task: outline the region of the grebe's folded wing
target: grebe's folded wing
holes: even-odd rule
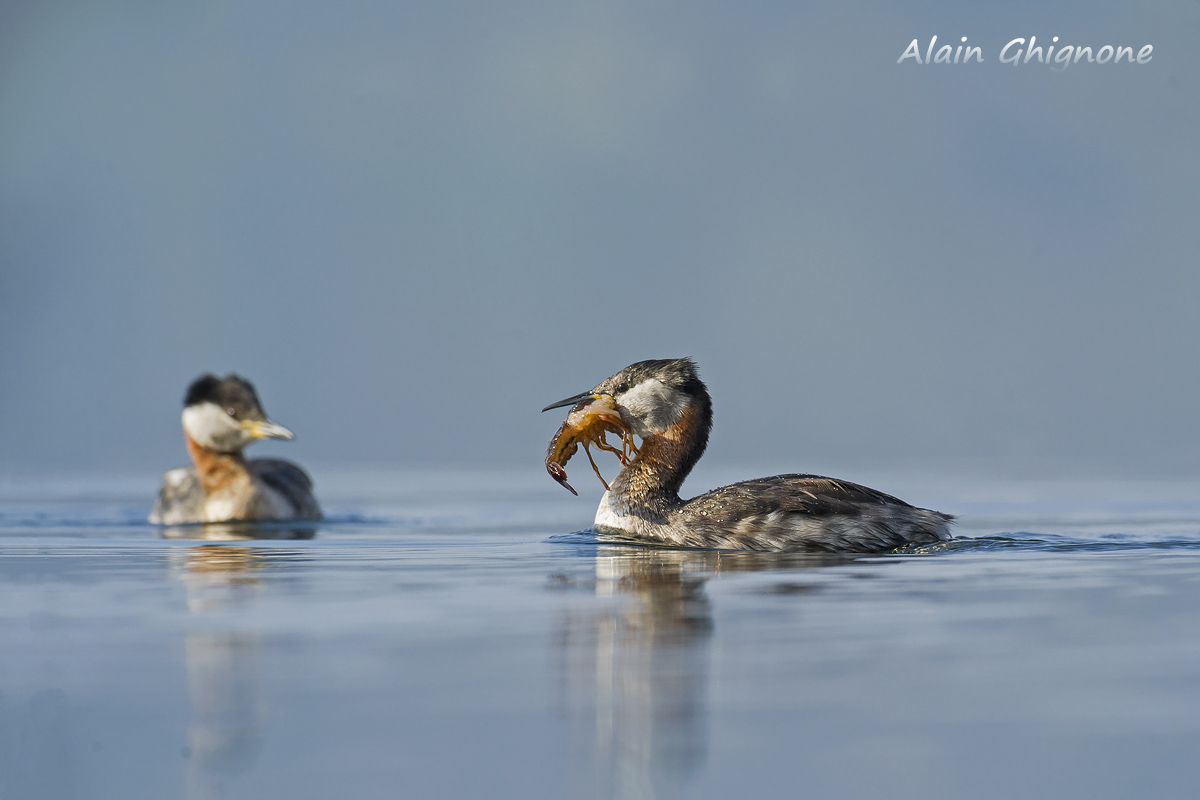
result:
[[[741,482],[720,488],[692,500],[686,505],[705,509],[719,517],[737,518],[773,512],[795,513],[817,516],[839,515],[856,516],[877,507],[914,508],[902,500],[874,489],[849,482],[816,475],[798,474],[787,474]]]
[[[837,552],[874,552],[910,543],[930,543],[948,538],[951,516],[912,506],[887,494],[856,484],[815,475],[783,475],[728,485],[687,502],[680,511],[687,528],[697,536],[695,543],[716,542],[717,546],[744,549],[783,550],[798,549]]]
[[[255,475],[270,487],[285,497],[295,510],[297,519],[320,519],[321,511],[312,491],[313,483],[308,474],[300,467],[290,461],[272,458],[251,459],[247,465]]]

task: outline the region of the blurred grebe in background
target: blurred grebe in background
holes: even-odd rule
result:
[[[271,458],[247,460],[241,451],[256,440],[270,438],[293,439],[295,434],[267,418],[252,383],[232,373],[222,378],[206,373],[191,384],[185,396],[182,418],[185,441],[194,466],[171,470],[165,474],[162,488],[148,520],[153,524],[168,525],[234,521],[319,520],[322,513],[312,491],[312,480],[302,468],[288,461]]]

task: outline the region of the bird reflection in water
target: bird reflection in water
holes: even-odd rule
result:
[[[189,539],[213,541],[288,540],[302,540],[315,538],[316,528],[311,525],[288,523],[227,522],[223,523],[193,524],[161,527],[160,533],[163,539]]]
[[[601,545],[596,550],[594,580],[551,575],[551,588],[580,589],[595,595],[585,606],[568,604],[556,640],[562,678],[560,703],[571,725],[570,797],[639,800],[678,798],[706,761],[708,744],[707,691],[713,618],[705,587],[707,579],[723,572],[805,568],[852,561],[854,557],[687,550]]]
[[[250,768],[260,752],[265,735],[267,711],[262,692],[259,635],[246,630],[196,627],[185,634],[184,648],[192,716],[185,753],[188,757],[185,796],[190,800],[202,800],[226,796],[225,784]],[[273,560],[290,554],[255,546],[205,545],[171,553],[168,557],[172,576],[184,583],[189,612],[198,617],[244,611],[251,608],[262,588],[262,576]],[[163,535],[173,539],[172,532],[187,531],[187,538],[207,538],[219,541],[247,539],[247,529],[229,530],[235,526],[209,525],[164,529]],[[269,538],[312,538],[308,535]]]

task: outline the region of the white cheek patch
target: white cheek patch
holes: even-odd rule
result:
[[[213,403],[206,402],[198,405],[187,407],[183,412],[182,419],[184,431],[198,444],[204,447],[221,452],[231,452],[239,450],[252,438],[239,422],[230,416],[225,410]]]
[[[638,436],[643,437],[660,433],[678,423],[688,403],[687,396],[656,379],[650,379],[641,382],[627,392],[619,399],[618,403],[622,410],[622,416]]]

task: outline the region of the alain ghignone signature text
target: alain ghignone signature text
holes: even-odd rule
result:
[[[1152,60],[1153,46],[1145,43],[1135,54],[1132,46],[1106,44],[1098,47],[1068,44],[1059,46],[1059,36],[1054,36],[1048,46],[1037,45],[1037,36],[1030,36],[1027,43],[1025,38],[1014,38],[999,51],[999,63],[1017,66],[1033,62],[1048,65],[1055,70],[1066,70],[1071,64],[1086,63],[1114,63],[1146,64]],[[910,58],[917,64],[964,64],[972,62],[984,63],[982,47],[968,45],[968,37],[962,36],[959,45],[944,44],[935,48],[938,37],[933,35],[923,52],[919,39],[913,39],[897,61],[900,65]]]

